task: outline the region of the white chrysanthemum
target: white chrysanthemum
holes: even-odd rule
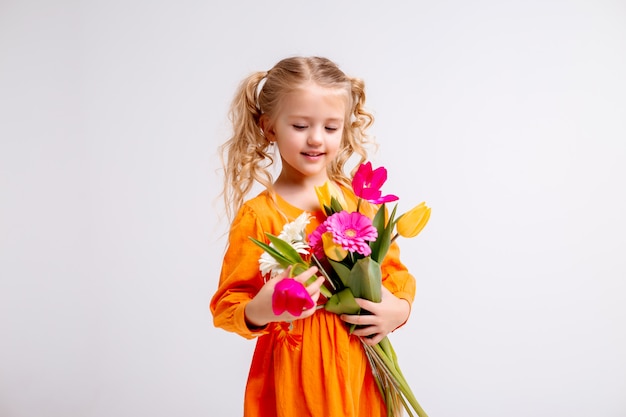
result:
[[[305,229],[310,221],[310,213],[304,212],[292,222],[285,224],[281,232],[277,237],[288,243],[299,253],[304,255],[308,255],[309,246],[306,241],[306,236]],[[272,278],[285,270],[273,257],[266,252],[264,252],[259,259],[259,267],[262,274],[264,276],[269,273]],[[270,243],[271,248],[275,246]]]
[[[273,257],[266,252],[264,252],[259,259],[259,268],[263,276],[270,274],[270,277],[273,277],[281,273],[285,270]]]
[[[307,255],[309,246],[306,242],[305,228],[310,223],[310,213],[304,212],[292,222],[286,224],[278,237],[291,244],[298,253]]]

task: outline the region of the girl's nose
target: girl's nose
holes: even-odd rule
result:
[[[308,145],[313,146],[319,145],[323,143],[323,129],[317,128],[310,130],[310,133],[307,141]]]

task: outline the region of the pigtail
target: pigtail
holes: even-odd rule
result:
[[[356,154],[359,159],[354,169],[355,169],[368,158],[368,151],[367,146],[377,146],[367,135],[366,130],[374,123],[374,116],[364,108],[366,99],[364,82],[360,79],[356,78],[349,78],[350,88],[350,105],[349,113],[346,118],[347,122],[344,127],[344,132],[343,145],[337,156],[336,160],[330,168],[329,176],[334,180],[345,185],[349,185],[350,179],[345,175],[344,168],[348,160]]]
[[[359,131],[359,136],[361,136],[361,141],[366,137],[365,132],[373,123],[374,119],[372,114],[365,110],[365,90],[364,83],[361,79],[353,78],[351,80],[352,89],[353,111],[351,118],[351,128]]]
[[[233,127],[233,135],[221,148],[222,163],[224,170],[224,185],[222,193],[228,217],[230,221],[242,205],[246,196],[256,180],[267,188],[271,188],[272,178],[267,169],[274,161],[272,156],[267,152],[270,142],[264,136],[259,124],[262,112],[258,104],[258,94],[262,82],[266,76],[267,72],[255,72],[242,81],[238,89],[230,108],[229,117]]]

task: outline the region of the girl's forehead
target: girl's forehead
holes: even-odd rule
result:
[[[327,111],[337,112],[342,115],[345,114],[348,101],[347,95],[344,89],[323,87],[313,83],[309,83],[291,91],[284,96],[282,102],[281,110],[287,112],[309,110],[323,109]]]
[[[348,96],[348,89],[337,86],[325,86],[313,81],[308,81],[293,89],[287,94],[314,94],[328,96]]]

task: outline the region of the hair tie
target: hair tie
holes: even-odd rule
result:
[[[262,90],[265,84],[269,71],[266,71],[259,80],[255,91],[255,101],[256,107],[260,115],[262,113],[262,109],[260,108],[259,99]]]

